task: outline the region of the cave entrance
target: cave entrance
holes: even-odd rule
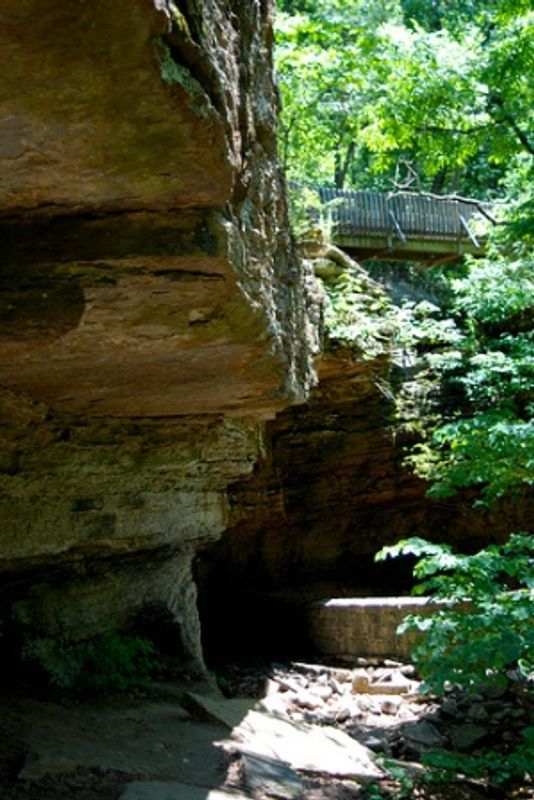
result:
[[[186,660],[186,653],[183,642],[181,626],[167,606],[162,603],[152,603],[143,606],[136,616],[126,633],[148,639],[152,642],[164,664],[178,666]]]
[[[409,595],[413,584],[412,574],[413,560],[408,558],[376,564],[372,556],[360,556],[353,564],[333,565],[321,574],[310,575],[303,579],[297,572],[269,581],[255,573],[239,570],[231,560],[223,556],[223,545],[219,542],[197,558],[195,569],[204,656],[210,669],[230,662],[307,660],[318,656],[310,624],[310,608],[315,604],[334,598],[371,598]]]

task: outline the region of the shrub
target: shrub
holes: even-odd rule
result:
[[[125,635],[112,631],[98,635],[88,641],[76,644],[49,639],[38,639],[26,645],[22,654],[26,661],[38,665],[45,673],[50,684],[63,689],[82,689],[91,691],[122,690],[147,685],[151,674],[157,666],[154,646],[150,640],[136,636]]]
[[[419,581],[413,592],[417,594],[428,594],[443,602],[431,616],[408,616],[398,631],[415,630],[424,633],[421,643],[415,648],[413,656],[428,686],[440,694],[447,684],[456,684],[468,688],[482,683],[505,682],[507,670],[518,669],[526,679],[534,670],[534,538],[527,534],[514,534],[504,545],[492,545],[472,555],[455,554],[449,545],[435,544],[416,538],[401,541],[396,545],[383,548],[377,555],[378,560],[405,555],[418,557],[413,574]],[[470,605],[468,614],[461,606],[466,600]]]
[[[434,767],[458,771],[473,776],[487,775],[496,783],[521,778],[532,769],[534,761],[534,730],[532,717],[534,685],[534,537],[528,534],[513,534],[504,545],[491,545],[472,555],[455,554],[448,545],[434,544],[419,538],[404,540],[393,546],[383,548],[377,555],[378,560],[401,556],[415,556],[418,560],[414,568],[414,575],[419,581],[414,590],[415,594],[428,594],[441,602],[430,616],[408,615],[397,631],[419,631],[422,635],[413,652],[413,659],[423,677],[426,687],[441,695],[449,688],[456,686],[472,691],[483,685],[507,685],[510,678],[514,678],[517,699],[523,704],[529,724],[523,731],[522,739],[512,751],[501,753],[488,752],[474,756],[439,752],[429,755],[427,762]]]

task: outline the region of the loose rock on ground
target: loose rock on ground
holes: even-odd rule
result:
[[[398,768],[413,787],[411,797],[429,800],[477,800],[487,796],[483,786],[464,783],[430,791],[420,782],[425,770],[419,763],[425,753],[440,747],[476,754],[482,745],[492,746],[503,736],[514,737],[525,724],[524,711],[514,699],[513,686],[496,693],[494,688],[483,687],[474,695],[452,690],[442,703],[417,691],[420,687],[411,665],[363,660],[353,669],[297,662],[254,668],[230,667],[218,677],[229,697],[225,697],[211,684],[160,684],[145,692],[91,704],[67,697],[45,700],[15,695],[0,702],[1,732],[6,745],[0,765],[0,797],[4,800],[192,800],[327,800],[364,800],[370,783],[377,783],[386,798],[399,789]],[[527,786],[517,800],[532,797]]]

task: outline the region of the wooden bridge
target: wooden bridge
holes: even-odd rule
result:
[[[338,246],[360,260],[370,259],[419,261],[431,265],[458,261],[468,254],[476,256],[484,255],[489,222],[493,222],[489,204],[460,198],[408,192],[391,193],[368,191],[343,190],[321,187],[316,189],[325,210],[326,219],[331,223],[333,239]]]

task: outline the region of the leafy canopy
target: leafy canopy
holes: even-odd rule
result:
[[[281,155],[292,180],[370,187],[391,185],[398,164],[405,161],[414,165],[422,188],[449,189],[488,195],[497,192],[515,154],[534,154],[533,108],[534,104],[534,12],[527,1],[453,0],[446,4],[405,0],[339,0],[306,2],[284,2],[277,17],[277,61],[283,105],[281,121]]]
[[[316,182],[367,188],[389,188],[396,186],[476,194],[479,198],[500,196],[507,199],[507,224],[495,230],[493,247],[484,261],[470,263],[463,278],[448,281],[451,301],[445,311],[450,344],[425,355],[428,365],[457,399],[446,416],[434,424],[432,435],[412,452],[411,462],[421,475],[433,482],[432,494],[447,496],[464,486],[480,487],[484,503],[534,483],[533,378],[534,259],[534,9],[524,0],[451,0],[447,3],[409,0],[334,0],[285,0],[277,19],[278,60],[283,106],[281,121],[281,153],[289,177],[301,184]],[[330,292],[330,322],[337,334],[363,348],[366,337],[371,349],[376,327],[348,282]],[[400,324],[404,313],[408,336],[417,339],[417,322],[408,308],[395,319]],[[423,327],[437,327],[429,318],[419,321],[421,346],[426,338]]]

